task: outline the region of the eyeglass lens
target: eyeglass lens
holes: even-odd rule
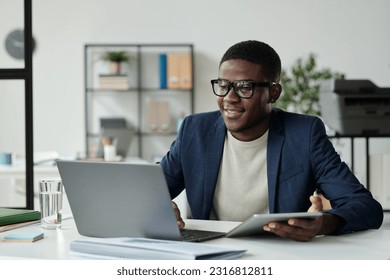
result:
[[[213,83],[213,89],[215,94],[219,96],[224,96],[230,91],[231,87],[233,87],[235,92],[241,97],[251,97],[253,93],[253,87],[252,83],[245,81],[237,81],[233,83],[223,80],[218,80]]]

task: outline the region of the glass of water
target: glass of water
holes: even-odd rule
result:
[[[41,224],[42,228],[47,229],[56,229],[61,227],[62,219],[62,212],[63,190],[63,185],[61,180],[41,180],[39,183],[39,196],[41,215]]]

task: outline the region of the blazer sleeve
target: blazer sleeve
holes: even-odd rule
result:
[[[180,129],[178,134],[176,138],[171,145],[169,150],[163,158],[160,163],[164,171],[164,173],[167,183],[170,194],[172,199],[176,197],[183,191],[185,187],[184,183],[184,179],[181,160],[181,146],[183,134],[183,129]],[[181,126],[183,128],[186,122],[185,118]]]
[[[331,203],[332,209],[327,212],[341,217],[344,221],[343,225],[333,234],[342,234],[355,231],[377,228],[381,226],[383,219],[383,210],[381,205],[373,198],[371,194],[358,180],[345,163],[341,161],[339,156],[327,136],[323,122],[317,117],[313,123],[312,129],[310,146],[311,154],[311,160],[317,183],[317,187],[322,191],[324,195]]]

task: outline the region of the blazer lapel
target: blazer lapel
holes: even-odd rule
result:
[[[209,132],[206,140],[207,150],[207,155],[205,167],[205,184],[204,197],[203,214],[203,218],[208,219],[211,211],[213,199],[219,171],[221,159],[222,157],[226,132],[226,127],[222,117],[219,117],[214,126],[215,129]]]
[[[283,132],[284,128],[282,122],[277,113],[277,111],[273,110],[271,116],[269,131],[267,153],[267,169],[269,201],[269,209],[270,213],[274,213],[276,209],[275,210],[276,190],[276,186],[282,148],[285,138]]]

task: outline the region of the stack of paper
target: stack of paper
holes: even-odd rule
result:
[[[0,232],[2,232],[18,228],[26,226],[40,222],[40,220],[36,220],[34,221],[24,222],[12,224],[0,226]]]
[[[171,241],[154,239],[140,238],[87,238],[71,242],[70,247],[71,254],[76,258],[93,259],[131,259],[142,260],[155,259],[153,260],[162,259],[170,260],[177,259],[203,260],[214,259],[234,259],[242,256],[246,250],[202,243],[195,243],[179,241]]]

